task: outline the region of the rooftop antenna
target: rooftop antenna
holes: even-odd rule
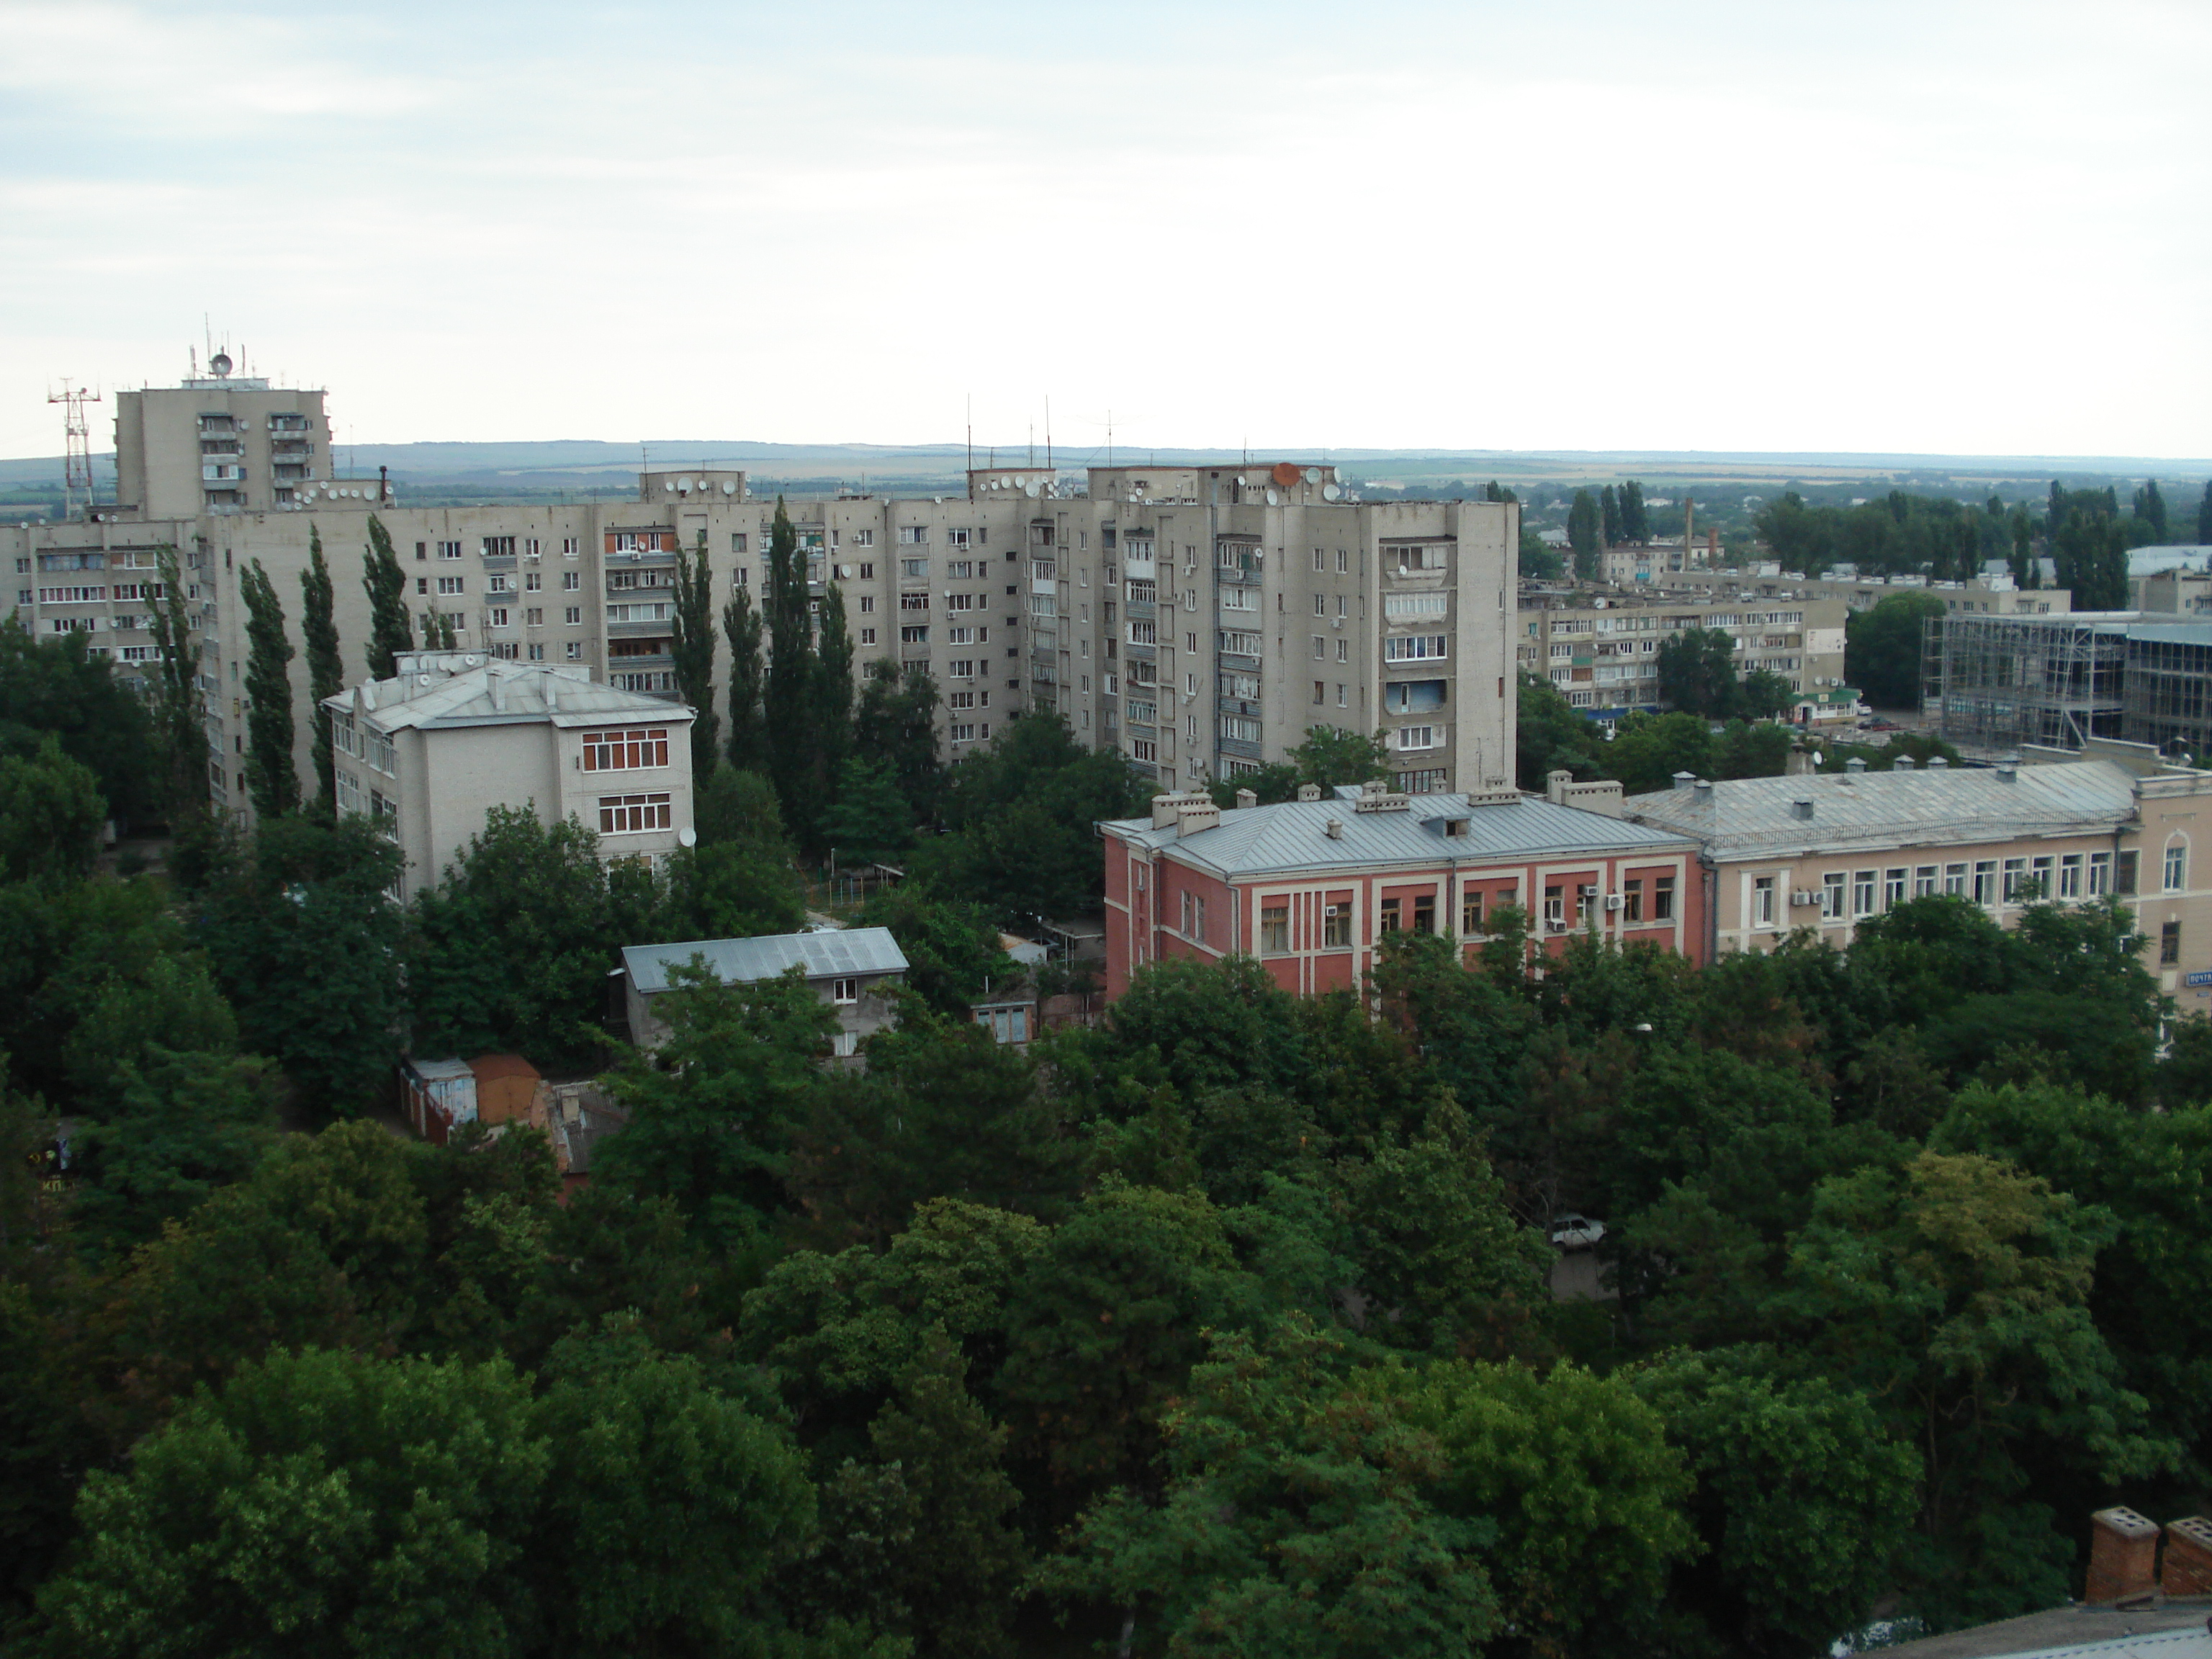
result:
[[[1045,413],[1045,422],[1047,432],[1048,470],[1056,470],[1054,465],[1051,426],[1048,394],[1044,399]]]
[[[1032,416],[1028,425],[1027,465],[1033,468],[1035,461],[1035,421]]]
[[[972,392],[967,395],[966,423],[966,471],[968,474],[969,493],[972,500],[974,493],[972,398]]]
[[[84,409],[85,403],[100,401],[100,394],[73,385],[64,377],[60,392],[50,394],[48,403],[62,404],[65,412],[64,518],[76,510],[77,491],[82,491],[87,509],[93,506],[94,482],[88,443],[88,425]]]
[[[1114,466],[1113,416],[1110,409],[1107,412],[1106,429],[1107,438],[1107,463],[1109,469]]]

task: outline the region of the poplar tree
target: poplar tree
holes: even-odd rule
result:
[[[780,495],[772,526],[764,610],[769,644],[763,702],[769,775],[777,790],[787,822],[799,830],[811,823],[815,803],[806,796],[813,745],[809,726],[812,653],[804,564],[784,501]]]
[[[296,810],[301,793],[293,757],[295,725],[288,665],[295,653],[284,632],[284,617],[280,602],[260,561],[257,557],[241,572],[241,586],[249,647],[245,683],[248,698],[246,775],[256,812],[265,821]]]
[[[2200,544],[2212,544],[2212,481],[2208,481],[2198,511],[2197,539]]]
[[[1570,512],[1567,528],[1577,577],[1588,578],[1596,575],[1599,548],[1600,515],[1597,503],[1586,489],[1577,490]]]
[[[1623,539],[1632,543],[1644,544],[1650,540],[1650,525],[1640,481],[1631,479],[1623,484],[1620,496]]]
[[[371,633],[368,653],[368,672],[373,679],[388,679],[397,675],[396,653],[414,649],[414,637],[405,598],[406,580],[388,532],[376,514],[371,513],[367,522],[370,544],[365,549],[364,588],[371,604]]]
[[[317,527],[311,524],[310,561],[301,577],[303,607],[302,626],[313,707],[314,763],[318,781],[317,816],[327,820],[335,811],[331,716],[323,702],[343,690],[343,672],[340,641],[334,617],[334,587]]]
[[[730,731],[727,752],[731,765],[740,770],[764,774],[767,763],[765,732],[763,719],[763,666],[762,657],[763,618],[752,605],[747,586],[733,583],[732,595],[722,611],[722,626],[730,647],[732,660],[728,687]]]
[[[192,638],[177,549],[166,544],[158,550],[156,556],[162,592],[151,613],[151,625],[161,659],[155,702],[155,723],[168,776],[166,794],[173,819],[191,815],[207,805],[210,766],[203,703],[198,684],[198,648]]]
[[[2158,541],[2164,542],[2168,533],[2168,517],[2166,507],[2155,478],[2151,478],[2135,492],[2133,503],[2135,514],[2151,527]]]
[[[672,653],[674,675],[680,695],[695,712],[691,732],[692,764],[696,779],[702,781],[713,771],[718,759],[718,719],[714,704],[714,621],[711,597],[711,573],[707,550],[707,532],[699,531],[696,562],[680,547],[677,548]]]
[[[1606,485],[1601,492],[1601,533],[1606,546],[1616,545],[1623,540],[1623,520],[1618,495],[1613,485]]]
[[[810,684],[810,729],[813,742],[810,763],[813,776],[813,799],[825,806],[836,793],[843,763],[852,747],[854,693],[854,654],[841,591],[834,581],[827,584]]]

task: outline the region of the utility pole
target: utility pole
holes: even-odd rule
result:
[[[78,491],[82,491],[84,507],[89,511],[94,497],[94,478],[90,455],[88,423],[84,407],[87,403],[101,401],[100,394],[73,385],[64,377],[60,392],[49,393],[49,404],[61,404],[65,410],[64,518],[74,515]]]

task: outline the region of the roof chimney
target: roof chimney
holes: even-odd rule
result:
[[[1797,798],[1791,802],[1792,817],[1801,820],[1811,820],[1814,815],[1814,802],[1809,798]]]
[[[1867,769],[1866,763],[1863,757],[1854,757],[1847,758],[1844,769],[1848,774],[1856,775],[1864,773]]]
[[[2016,781],[2020,758],[2015,755],[2007,755],[1999,759],[1995,769],[1997,776],[2001,781],[2009,783]]]
[[[1693,792],[1698,804],[1710,804],[1714,797],[1714,787],[1711,781],[1698,779],[1693,783]]]
[[[2166,1526],[2161,1586],[2167,1597],[2212,1595],[2212,1521],[2198,1515],[2172,1522]]]
[[[1247,810],[1256,806],[1258,803],[1256,793],[1249,787],[1241,787],[1236,791],[1235,804],[1237,810]]]
[[[1322,791],[1319,786],[1309,783],[1299,785],[1297,798],[1300,802],[1319,801],[1322,797]]]
[[[1893,769],[1898,771],[1911,771],[1915,769],[1915,761],[1911,755],[1899,755],[1893,761]]]
[[[2091,1556],[2085,1579],[2084,1602],[2109,1604],[2133,1595],[2149,1593],[2156,1588],[2155,1565],[2160,1528],[2142,1516],[2129,1508],[2117,1506],[2095,1512],[2092,1517]]]
[[[1201,798],[1195,799],[1186,799],[1177,808],[1176,824],[1178,839],[1218,825],[1221,820],[1221,809],[1209,799]]]
[[[1672,775],[1673,786],[1675,789],[1683,789],[1690,787],[1696,781],[1695,773],[1686,770],[1674,772]]]
[[[1343,824],[1340,818],[1331,817],[1326,822],[1325,833],[1328,837],[1333,840],[1341,840],[1343,833]]]
[[[1925,763],[1925,769],[1929,770],[1948,770],[1948,759],[1939,755],[1929,757]]]
[[[487,668],[487,684],[491,705],[494,712],[505,712],[504,686],[504,675],[496,666]]]

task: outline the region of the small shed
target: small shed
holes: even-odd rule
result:
[[[518,1054],[483,1054],[473,1060],[406,1058],[399,1068],[402,1110],[417,1133],[435,1145],[446,1145],[454,1130],[478,1120],[493,1127],[512,1122],[543,1122],[543,1111],[537,1103],[543,1079],[536,1068]]]
[[[536,1096],[542,1082],[541,1074],[522,1056],[512,1053],[480,1055],[468,1063],[475,1079],[477,1115],[487,1125],[533,1120]]]

